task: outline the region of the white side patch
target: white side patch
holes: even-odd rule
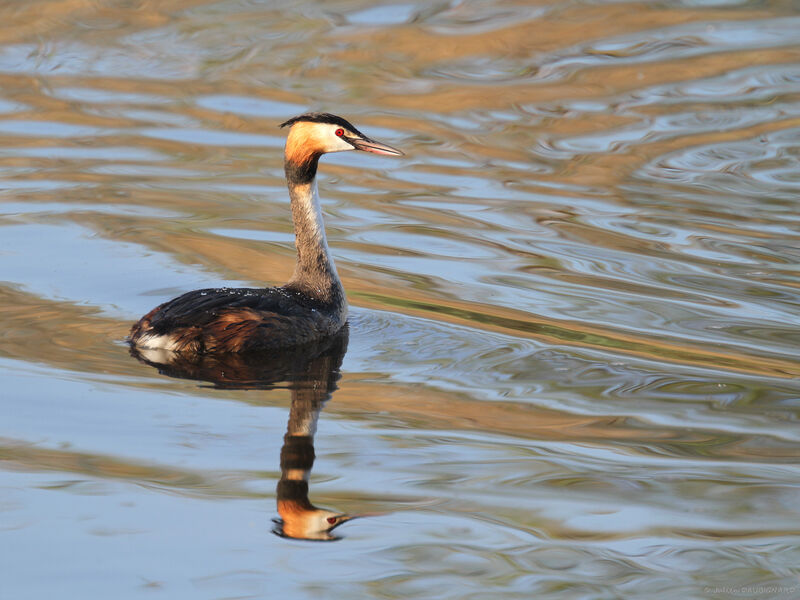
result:
[[[163,335],[145,334],[136,341],[136,346],[139,348],[154,349],[170,351],[176,351],[178,348],[178,342],[173,336],[167,335]]]
[[[138,348],[138,356],[152,364],[161,365],[168,365],[180,355],[176,352],[158,348]]]

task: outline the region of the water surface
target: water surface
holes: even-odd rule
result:
[[[268,2],[183,0],[102,4],[60,0],[39,0],[0,7],[0,370],[3,382],[0,439],[2,597],[324,598],[650,598],[797,597],[800,593],[800,364],[797,360],[800,295],[800,12],[793,2],[296,2],[291,8]],[[310,542],[275,536],[282,447],[302,378],[242,388],[169,376],[131,357],[124,340],[131,323],[161,301],[200,286],[281,284],[290,275],[295,251],[282,166],[283,120],[310,109],[340,113],[368,134],[407,151],[403,159],[349,153],[323,158],[319,177],[329,239],[351,303],[350,335],[336,389],[319,416],[307,498],[339,514],[370,514],[336,528],[337,542]]]

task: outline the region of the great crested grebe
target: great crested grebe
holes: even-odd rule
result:
[[[327,113],[307,113],[284,122],[281,127],[290,126],[285,149],[285,169],[295,233],[297,257],[293,275],[285,286],[270,288],[225,288],[196,290],[182,295],[153,309],[131,328],[129,342],[137,348],[201,354],[211,352],[243,352],[292,346],[308,343],[336,333],[347,321],[347,305],[343,288],[327,245],[322,215],[317,193],[316,174],[319,159],[324,153],[357,150],[384,155],[399,156],[402,152],[392,147],[368,138],[343,118]]]

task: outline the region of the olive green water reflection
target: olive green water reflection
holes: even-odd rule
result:
[[[0,557],[3,597],[321,598],[656,598],[797,597],[800,593],[800,364],[797,360],[800,238],[800,11],[792,2],[408,2],[404,3],[191,1],[106,3],[50,0],[0,5],[0,408]],[[250,391],[168,377],[133,359],[122,341],[131,323],[158,303],[187,290],[209,286],[283,283],[293,269],[292,233],[282,169],[282,121],[312,107],[350,117],[361,129],[408,152],[403,160],[343,155],[323,158],[319,179],[330,244],[352,305],[349,342],[337,390],[319,417],[309,497],[315,506],[374,517],[345,523],[335,544],[311,543],[272,535],[279,480],[308,470],[279,468],[293,398],[290,382]]]

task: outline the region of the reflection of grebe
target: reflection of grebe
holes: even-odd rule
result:
[[[219,388],[234,389],[272,389],[286,381],[291,392],[291,404],[288,424],[280,459],[281,477],[277,487],[277,506],[280,517],[274,530],[279,536],[312,540],[338,540],[330,531],[355,516],[316,507],[310,501],[308,495],[308,480],[315,457],[313,440],[320,411],[335,390],[348,340],[348,327],[344,326],[339,332],[315,343],[256,353],[189,354],[132,348],[131,353],[138,359],[159,369],[161,373],[174,377],[207,381]]]
[[[346,322],[347,306],[343,289],[327,245],[317,191],[316,176],[318,160],[324,153],[357,150],[386,155],[402,155],[400,151],[366,137],[345,119],[326,113],[308,113],[286,121],[282,126],[290,126],[285,152],[285,171],[288,184],[296,239],[297,259],[293,276],[285,286],[274,288],[207,289],[192,291],[159,306],[143,317],[130,331],[130,341],[135,347],[191,353],[218,352],[236,352],[283,347],[311,342],[337,332]]]
[[[276,491],[277,508],[281,519],[276,521],[275,533],[289,538],[325,541],[339,539],[331,533],[334,528],[355,517],[318,507],[312,504],[308,496],[309,487],[308,480],[315,459],[314,440],[318,418],[324,404],[335,389],[335,382],[338,377],[338,366],[342,361],[344,346],[342,352],[337,356],[335,347],[310,364],[306,379],[292,383],[292,400],[286,434],[280,457],[281,477]]]

